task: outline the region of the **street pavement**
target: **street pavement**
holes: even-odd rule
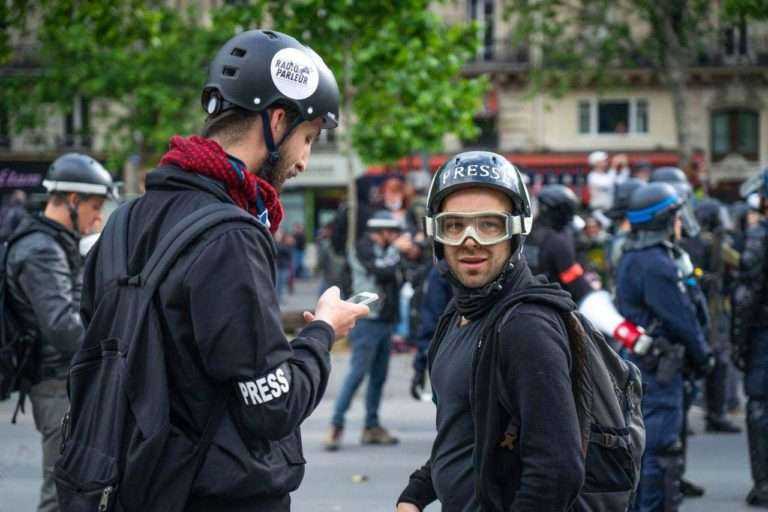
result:
[[[393,354],[380,416],[383,424],[400,438],[400,445],[388,447],[365,447],[360,445],[359,439],[362,426],[364,387],[359,391],[347,417],[347,426],[341,451],[333,453],[323,451],[322,444],[332,412],[335,397],[348,366],[349,355],[341,346],[333,352],[333,370],[327,393],[318,408],[303,425],[304,453],[307,463],[306,475],[301,487],[293,496],[293,510],[300,512],[390,512],[410,473],[427,459],[434,433],[434,408],[430,402],[417,402],[408,395],[411,354]],[[756,510],[746,506],[743,500],[750,486],[750,479],[745,435],[715,435],[703,433],[702,412],[695,407],[691,414],[691,422],[696,434],[690,438],[687,477],[708,490],[703,498],[685,501],[683,512],[735,512]],[[14,426],[9,422],[15,403],[14,399],[0,403],[0,512],[32,512],[36,507],[40,478],[41,453],[39,436],[35,430],[30,409]],[[289,305],[304,308],[311,304],[313,281],[308,281],[297,293],[303,292],[303,298],[288,299]],[[439,505],[432,505],[427,512],[439,511]],[[737,422],[743,425],[743,417],[736,417]]]

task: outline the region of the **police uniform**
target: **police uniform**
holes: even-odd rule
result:
[[[764,219],[747,231],[745,246],[741,259],[738,283],[732,298],[733,310],[732,340],[736,349],[736,361],[745,371],[744,389],[748,397],[747,412],[747,425],[752,477],[755,485],[747,497],[747,502],[753,505],[768,506],[768,220]],[[761,202],[764,207],[768,190],[768,168],[757,177],[756,187],[746,193],[757,191],[761,196]],[[747,190],[751,182],[755,183],[755,178],[746,184]]]
[[[683,384],[681,347],[696,366],[704,366],[708,363],[709,352],[692,303],[687,293],[684,277],[675,261],[675,248],[669,241],[674,214],[682,206],[682,202],[671,187],[665,184],[655,184],[636,190],[630,205],[629,218],[634,230],[625,245],[617,276],[617,301],[619,310],[628,320],[646,328],[655,339],[656,349],[651,356],[633,358],[641,368],[646,389],[642,405],[647,437],[636,509],[642,512],[677,510],[681,500],[679,485],[684,463],[680,438],[683,422]],[[662,354],[658,352],[663,344],[668,345]]]

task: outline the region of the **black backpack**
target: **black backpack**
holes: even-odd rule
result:
[[[572,358],[572,388],[576,402],[582,439],[582,449],[585,459],[585,481],[572,510],[576,512],[627,511],[632,507],[640,475],[641,461],[645,446],[645,428],[641,408],[643,390],[640,370],[632,363],[620,357],[601,333],[581,313],[558,311],[566,327]],[[500,330],[516,307],[523,303],[519,302],[510,307],[497,324],[496,334],[497,342]],[[510,412],[514,410],[511,404],[506,403],[502,396],[502,405]],[[536,298],[531,298],[529,302],[537,302]]]
[[[47,229],[43,226],[31,226],[14,233],[8,240],[0,243],[0,306],[2,310],[0,317],[0,401],[8,400],[13,392],[18,392],[19,396],[11,422],[15,424],[19,412],[25,413],[25,401],[31,387],[39,381],[38,356],[39,345],[36,333],[28,330],[24,330],[9,304],[8,290],[7,259],[12,244],[32,233],[42,231],[56,238],[58,234],[51,229]]]
[[[254,217],[234,205],[219,203],[205,207],[188,216],[171,229],[157,245],[147,263],[139,273],[129,274],[127,263],[128,218],[136,200],[116,210],[99,240],[106,284],[87,328],[83,345],[74,358],[69,372],[68,389],[71,405],[62,425],[63,434],[62,453],[53,470],[60,508],[63,512],[183,510],[212,438],[227,407],[225,389],[215,403],[199,439],[191,439],[171,423],[166,358],[156,299],[158,287],[180,254],[212,226],[224,223],[260,224]]]

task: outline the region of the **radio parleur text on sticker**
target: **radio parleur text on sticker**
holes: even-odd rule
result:
[[[309,75],[311,71],[309,67],[300,65],[293,62],[277,59],[275,65],[276,70],[274,77],[292,81],[298,84],[305,85],[309,82]]]

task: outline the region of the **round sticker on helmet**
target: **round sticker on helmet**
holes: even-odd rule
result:
[[[270,69],[272,81],[280,92],[290,99],[301,100],[310,96],[316,91],[319,81],[319,75],[316,65],[307,54],[295,48],[284,48],[276,53],[272,59]]]

